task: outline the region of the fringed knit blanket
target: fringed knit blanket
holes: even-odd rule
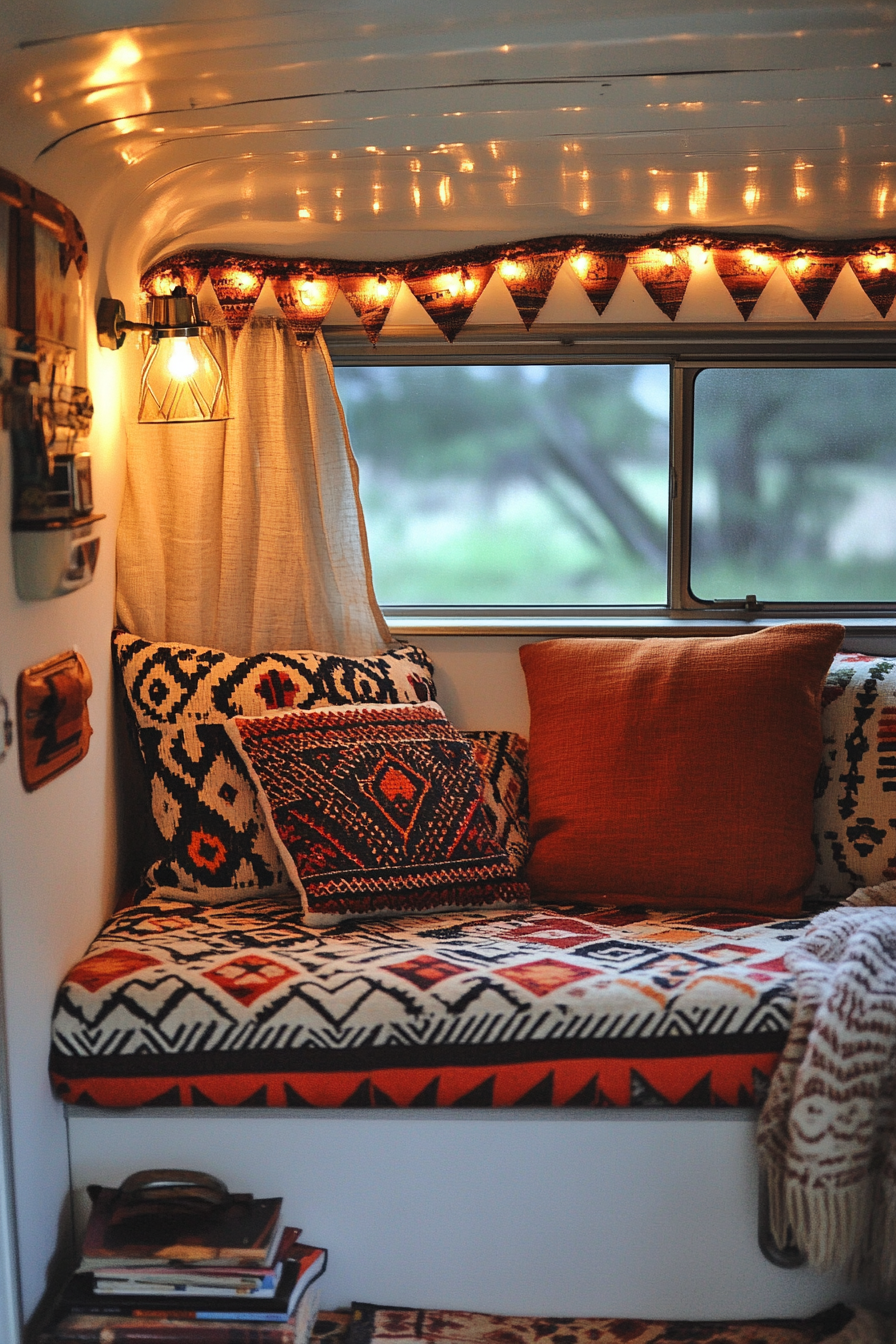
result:
[[[896,908],[889,904],[869,907],[862,902],[828,911],[816,918],[784,961],[796,978],[797,1003],[787,1045],[774,1076],[758,1128],[759,1159],[768,1177],[772,1234],[783,1247],[789,1227],[798,1246],[817,1269],[836,1269],[879,1290],[896,1291]]]

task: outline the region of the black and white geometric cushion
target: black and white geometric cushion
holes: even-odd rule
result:
[[[432,664],[423,650],[408,645],[372,658],[354,658],[304,651],[269,652],[239,658],[217,650],[174,643],[154,643],[121,631],[113,636],[113,652],[150,784],[153,816],[159,833],[162,854],[146,873],[146,885],[202,903],[215,904],[292,890],[244,766],[222,725],[236,715],[258,715],[277,708],[369,703],[411,703],[435,699]]]

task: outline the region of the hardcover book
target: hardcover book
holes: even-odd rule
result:
[[[126,1262],[135,1267],[154,1264],[161,1260],[178,1260],[224,1266],[265,1263],[275,1238],[282,1199],[254,1199],[249,1196],[235,1196],[224,1206],[208,1209],[189,1219],[161,1208],[135,1214],[121,1208],[118,1190],[95,1186],[91,1190],[93,1205],[84,1239],[80,1271],[95,1271]]]

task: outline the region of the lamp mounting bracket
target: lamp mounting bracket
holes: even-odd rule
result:
[[[122,347],[128,331],[150,331],[154,329],[150,324],[127,321],[124,303],[113,298],[104,298],[100,300],[97,312],[97,337],[101,347],[117,350]]]

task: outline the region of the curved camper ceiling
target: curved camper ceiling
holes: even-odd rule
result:
[[[60,196],[90,224],[92,244],[105,232],[114,257],[133,274],[167,250],[192,244],[219,244],[318,256],[387,258],[560,232],[653,231],[665,227],[750,227],[826,237],[887,233],[896,225],[894,5],[883,3],[724,5],[635,0],[611,7],[581,0],[460,0],[438,5],[402,0],[294,4],[223,0],[41,2],[6,8],[2,121],[16,127],[16,143],[3,151],[7,165]]]

